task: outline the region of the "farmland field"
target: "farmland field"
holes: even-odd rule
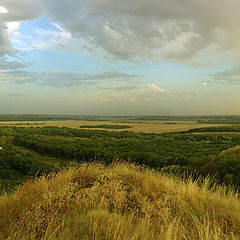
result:
[[[67,120],[60,120],[58,121],[17,121],[6,121],[0,122],[0,126],[6,126],[29,127],[47,127],[49,126],[60,127],[79,128],[83,126],[88,126],[107,125],[111,125],[128,126],[131,128],[121,129],[117,129],[107,128],[103,130],[110,131],[131,131],[135,132],[156,133],[179,132],[183,131],[187,131],[190,129],[205,127],[220,126],[224,124],[212,124],[200,123],[197,121],[191,120],[169,121],[159,120],[155,120],[127,121],[129,122],[120,121],[116,122],[115,120],[101,121],[89,121]],[[104,128],[96,128],[93,129],[102,129]],[[92,129],[94,128],[86,128],[88,129]]]

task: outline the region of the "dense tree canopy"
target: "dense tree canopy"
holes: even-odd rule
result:
[[[28,128],[14,127],[0,127],[0,145],[4,147],[0,152],[0,177],[4,183],[13,181],[24,180],[26,176],[33,175],[40,175],[50,171],[54,167],[44,158],[52,157],[59,161],[64,158],[67,163],[75,162],[79,163],[93,161],[100,161],[108,164],[117,159],[128,161],[160,170],[171,171],[181,175],[188,173],[198,176],[214,176],[217,182],[237,185],[240,184],[240,165],[239,148],[234,148],[240,144],[240,135],[207,134],[174,133],[162,134],[157,134],[137,133],[125,131],[121,132],[112,132],[100,130],[91,130],[51,127],[32,127]],[[221,153],[222,151],[233,148],[231,151]]]

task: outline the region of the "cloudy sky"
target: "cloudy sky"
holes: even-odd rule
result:
[[[240,114],[240,35],[239,0],[120,0],[0,0],[0,113],[76,114],[115,115],[158,114],[162,115],[177,114]]]

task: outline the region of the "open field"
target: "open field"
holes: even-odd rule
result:
[[[198,123],[197,121],[189,120],[174,121],[154,120],[150,120],[134,121],[125,123],[120,121],[117,123],[114,121],[89,121],[67,120],[63,120],[61,121],[22,121],[12,121],[0,122],[0,126],[6,126],[29,127],[41,127],[54,126],[61,127],[80,128],[80,126],[89,125],[87,126],[104,125],[124,125],[129,126],[132,128],[124,129],[105,129],[99,128],[99,130],[116,131],[131,131],[135,132],[156,133],[179,132],[183,131],[187,131],[190,129],[205,127],[220,126],[224,124],[212,124]],[[94,128],[95,130],[98,128]]]

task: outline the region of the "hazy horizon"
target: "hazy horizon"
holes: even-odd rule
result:
[[[207,1],[187,0],[163,0],[155,1],[133,0],[129,1],[105,0],[0,0],[0,114],[28,114],[126,116],[149,115],[169,116],[216,115],[240,115],[238,104],[240,100],[240,43],[239,16],[240,2],[236,0],[223,0],[220,5],[218,0]]]

